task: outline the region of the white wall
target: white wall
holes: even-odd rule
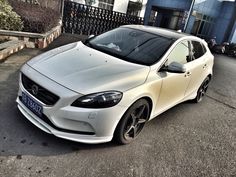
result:
[[[121,12],[122,13],[126,13],[127,11],[129,0],[115,0],[114,2],[113,11]]]
[[[125,13],[127,12],[129,0],[114,0],[114,1],[113,11],[122,12],[120,13]],[[140,17],[144,17],[145,12],[146,8],[146,5],[148,0],[142,0],[143,4],[140,14]],[[94,1],[97,3],[93,4],[92,5],[92,6],[97,7],[98,7],[99,0]],[[129,1],[137,2],[137,0],[131,0]]]
[[[140,17],[144,17],[147,3],[148,0],[143,0],[142,3],[143,1],[142,6],[142,8],[140,13]]]

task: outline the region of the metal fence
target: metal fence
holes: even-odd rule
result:
[[[81,4],[69,1],[65,1],[64,7],[63,22],[63,29],[62,27],[63,32],[67,33],[88,35],[93,34],[97,35],[109,30],[113,29],[122,25],[131,24],[143,24],[143,18],[134,16],[127,15],[122,13],[112,11],[91,6]]]

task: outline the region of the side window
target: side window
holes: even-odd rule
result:
[[[175,47],[171,52],[169,56],[168,57],[167,63],[166,64],[168,65],[173,62],[179,62],[177,63],[185,64],[189,61],[190,57],[189,52],[188,41],[181,41],[183,42],[178,43]]]
[[[191,52],[193,57],[193,61],[195,59],[197,59],[204,55],[206,51],[206,49],[205,51],[201,43],[197,41],[192,41],[191,44],[192,42],[191,48]]]

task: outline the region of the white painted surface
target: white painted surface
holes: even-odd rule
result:
[[[70,0],[73,2],[80,3],[81,4],[85,4],[85,0]]]
[[[142,3],[143,1],[142,6],[142,8],[140,13],[140,17],[144,17],[147,3],[147,0],[143,0]]]
[[[122,13],[126,13],[127,11],[129,1],[127,0],[115,0],[114,2],[113,11],[121,12]]]

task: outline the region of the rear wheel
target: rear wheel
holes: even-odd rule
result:
[[[136,101],[126,112],[123,116],[116,129],[114,136],[114,138],[118,143],[123,144],[127,144],[133,141],[139,134],[142,130],[150,115],[150,107],[148,102],[144,99],[139,99],[141,100]]]
[[[204,96],[205,96],[209,85],[210,79],[211,78],[207,77],[202,84],[198,90],[196,98],[193,100],[196,104],[197,103],[201,102]]]

